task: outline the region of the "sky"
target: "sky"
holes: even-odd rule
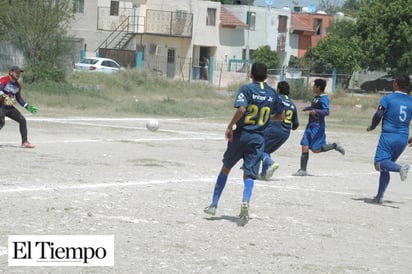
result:
[[[320,0],[295,0],[291,1],[283,0],[255,0],[254,2],[255,6],[266,6],[266,2],[272,2],[272,6],[278,8],[288,7],[292,9],[295,6],[308,7],[311,5],[315,5],[317,8],[322,1]],[[345,0],[328,0],[331,4],[336,5],[340,5],[345,2],[343,1]],[[297,5],[293,3],[298,3]]]

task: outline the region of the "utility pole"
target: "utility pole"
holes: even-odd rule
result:
[[[253,0],[248,0],[248,11],[249,9],[248,16],[248,22],[247,39],[246,50],[245,54],[246,62],[246,77],[247,81],[249,79],[250,61],[250,56],[249,39],[250,33],[251,15],[251,7],[250,2]]]

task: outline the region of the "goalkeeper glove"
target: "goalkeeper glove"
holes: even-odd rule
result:
[[[12,100],[7,94],[3,94],[2,96],[3,100],[3,104],[8,105],[6,106],[11,106],[13,105],[13,101]]]
[[[38,108],[34,106],[30,105],[28,105],[27,108],[27,110],[33,114],[36,114],[38,110]]]

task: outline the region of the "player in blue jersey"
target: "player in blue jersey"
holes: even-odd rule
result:
[[[393,82],[394,92],[383,97],[380,102],[378,108],[373,117],[371,123],[366,131],[373,131],[382,119],[382,126],[380,138],[376,150],[374,161],[375,169],[380,172],[378,191],[372,202],[382,204],[385,191],[390,181],[390,172],[399,172],[401,181],[406,181],[409,169],[409,165],[398,165],[396,161],[408,144],[412,145],[412,137],[409,139],[409,125],[412,118],[412,98],[407,94],[410,83],[410,77],[406,74],[399,74]]]
[[[343,155],[345,154],[344,148],[340,144],[334,143],[326,143],[326,135],[325,131],[326,127],[325,118],[329,113],[329,100],[328,95],[325,93],[326,83],[325,79],[315,79],[313,89],[315,96],[311,102],[311,106],[306,107],[301,111],[309,112],[308,124],[307,125],[301,140],[302,152],[300,162],[300,169],[292,175],[297,176],[307,176],[307,165],[309,158],[309,149],[314,153],[326,152],[335,149]]]
[[[282,146],[286,142],[290,135],[291,130],[296,130],[299,125],[297,109],[293,101],[289,98],[290,88],[288,82],[284,81],[279,81],[277,87],[277,91],[281,99],[284,106],[285,118],[279,121],[270,120],[264,134],[265,140],[265,148],[261,158],[262,162],[262,170],[259,179],[268,180],[272,176],[274,172],[280,165],[271,159],[270,154],[274,152]]]
[[[237,109],[228,126],[225,132],[225,136],[228,141],[226,150],[223,156],[223,164],[215,185],[211,204],[203,210],[204,212],[211,215],[215,215],[219,200],[227,181],[228,176],[232,167],[241,159],[243,159],[243,166],[242,164],[244,186],[239,223],[242,227],[249,221],[249,205],[255,180],[258,176],[260,164],[260,158],[264,148],[264,130],[270,118],[276,116],[279,120],[284,118],[282,101],[276,93],[274,89],[264,82],[267,77],[267,68],[265,64],[256,61],[252,66],[251,75],[253,82],[240,87],[233,105]]]

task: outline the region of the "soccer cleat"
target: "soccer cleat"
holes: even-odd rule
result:
[[[21,147],[24,148],[33,148],[36,146],[32,144],[31,143],[27,141],[23,143],[22,143]]]
[[[261,174],[258,175],[257,180],[265,180],[266,174],[261,173]]]
[[[244,226],[248,223],[249,219],[249,206],[247,202],[243,202],[241,206],[241,209],[239,217],[239,224],[240,226]]]
[[[372,203],[379,204],[383,204],[383,198],[379,198],[376,196],[372,199]]]
[[[308,175],[307,171],[300,169],[295,173],[291,175],[296,176],[308,176]]]
[[[211,205],[207,206],[204,210],[204,213],[214,216],[216,213],[217,206],[215,205]]]
[[[336,146],[335,150],[336,150],[342,154],[343,155],[345,155],[345,151],[342,145],[338,144],[336,144]]]
[[[407,164],[402,166],[401,167],[401,168],[399,172],[400,174],[401,181],[405,181],[407,178],[409,169],[409,165]]]
[[[269,168],[265,176],[264,177],[265,180],[269,180],[272,176],[275,171],[279,168],[279,164],[277,163],[273,163]]]

